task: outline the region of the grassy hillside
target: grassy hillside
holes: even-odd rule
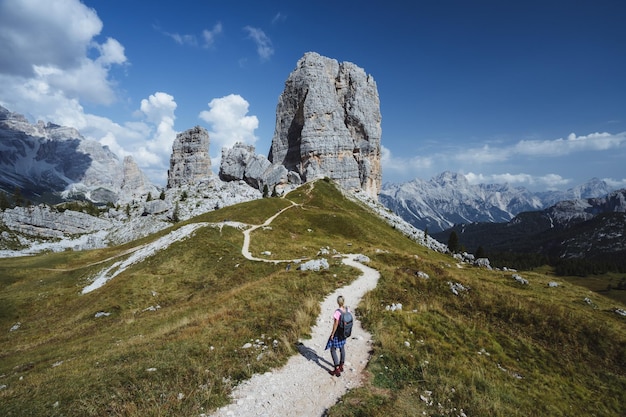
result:
[[[226,403],[231,388],[240,380],[284,363],[290,355],[296,354],[295,343],[309,332],[325,294],[355,278],[358,272],[329,257],[330,270],[307,273],[282,265],[248,261],[241,256],[242,232],[230,227],[208,227],[129,268],[99,289],[81,296],[81,290],[97,272],[128,255],[128,251],[165,235],[169,231],[120,247],[84,252],[70,252],[0,260],[0,387],[0,416],[93,416],[110,415],[141,416],[200,415]],[[520,272],[531,284],[520,285],[507,273],[457,267],[451,257],[433,252],[411,241],[358,205],[344,198],[331,183],[320,181],[292,192],[287,198],[300,205],[289,208],[268,227],[253,232],[250,251],[255,256],[282,259],[315,257],[321,248],[368,255],[381,274],[378,288],[367,296],[356,312],[375,339],[366,385],[351,392],[328,413],[333,416],[433,415],[459,415],[461,409],[469,416],[511,416],[622,415],[626,387],[626,319],[612,310],[626,307],[564,280],[558,287],[548,287],[551,276]],[[258,225],[291,202],[281,199],[262,199],[208,213],[184,223],[235,221]],[[453,293],[448,282],[461,284],[469,290]],[[388,311],[385,306],[402,302],[402,310]],[[425,272],[430,278],[419,278],[418,271]]]

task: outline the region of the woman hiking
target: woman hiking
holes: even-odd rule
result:
[[[350,310],[344,306],[345,301],[343,296],[339,295],[337,299],[338,306],[333,315],[333,326],[326,348],[330,348],[334,366],[333,370],[329,371],[330,374],[339,377],[343,371],[343,367],[345,360],[345,347],[346,339],[342,332],[338,331],[341,318],[343,313]],[[337,349],[339,349],[340,357],[337,356]]]

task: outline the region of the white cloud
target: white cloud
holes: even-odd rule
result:
[[[79,66],[94,37],[99,34],[102,28],[102,23],[94,10],[87,7],[78,0],[0,0],[0,43],[2,47],[0,51],[0,67],[4,73],[13,75],[32,76],[34,66],[50,66],[65,70]]]
[[[288,17],[280,12],[278,12],[273,18],[271,22],[273,24],[279,23],[280,22],[284,22],[287,18]]]
[[[181,45],[187,45],[196,46],[197,44],[197,40],[195,35],[191,35],[187,34],[182,35],[177,33],[172,33],[164,32],[167,36],[171,37],[175,42]]]
[[[248,34],[248,37],[254,41],[257,47],[257,52],[262,60],[267,60],[274,54],[274,50],[270,38],[260,29],[249,26],[244,27],[244,29]]]
[[[620,179],[606,178],[601,179],[606,182],[609,186],[616,188],[623,189],[621,188],[626,188],[626,178]]]
[[[514,186],[537,187],[552,189],[557,189],[570,183],[571,181],[562,177],[557,174],[550,174],[539,176],[523,173],[513,174],[509,173],[497,174],[491,174],[487,175],[470,172],[464,175],[470,184],[502,184],[507,183]]]
[[[449,156],[453,159],[463,162],[467,161],[478,164],[500,162],[506,161],[511,157],[513,153],[510,147],[499,148],[491,146],[487,144],[479,148],[469,148],[460,150],[458,149],[453,151],[453,155]]]
[[[496,147],[485,145],[479,148],[471,148],[463,150],[457,153],[456,159],[462,161],[471,161],[482,163],[503,162],[517,156],[548,157],[558,157],[568,155],[579,152],[590,152],[604,151],[621,147],[626,143],[626,132],[622,132],[617,134],[601,133],[596,132],[585,136],[577,136],[572,132],[566,139],[560,138],[552,140],[522,140],[510,146]]]
[[[123,46],[116,40],[112,38],[107,38],[106,42],[101,45],[97,45],[97,47],[100,52],[100,57],[98,57],[96,61],[102,65],[105,66],[113,64],[122,64],[126,62],[125,50]]]
[[[237,142],[242,142],[253,146],[258,139],[254,133],[259,124],[257,116],[247,116],[249,107],[249,103],[239,95],[232,94],[227,96],[211,100],[208,104],[210,110],[200,112],[199,117],[213,127],[209,130],[211,146],[212,149],[220,149],[223,147],[231,147]]]
[[[221,22],[217,22],[214,26],[210,31],[205,29],[203,32],[204,44],[205,48],[213,45],[217,36],[222,33],[222,26]]]
[[[173,96],[162,92],[157,92],[142,100],[140,108],[134,115],[140,120],[128,122],[121,125],[106,118],[88,114],[82,114],[83,121],[79,129],[85,137],[99,141],[102,145],[106,145],[117,155],[121,158],[130,155],[155,184],[165,185],[172,145],[177,133],[174,129],[175,113],[177,106]]]
[[[151,137],[144,146],[139,147],[139,151],[143,160],[143,165],[148,165],[156,163],[158,161],[169,160],[172,149],[172,145],[177,133],[174,129],[176,103],[173,96],[162,92],[158,92],[141,101],[141,111],[149,122],[156,127]]]
[[[63,0],[52,2],[48,0],[0,0],[0,77],[4,85],[8,86],[3,92],[3,100],[15,111],[27,109],[29,113],[49,114],[52,106],[60,109],[68,101],[86,100],[100,104],[111,104],[116,97],[112,82],[109,77],[109,70],[112,64],[118,65],[126,63],[123,46],[113,38],[108,38],[102,45],[93,40],[102,30],[102,23],[93,9],[88,8],[77,0]],[[88,55],[94,51],[96,56],[94,60]]]
[[[414,156],[409,158],[405,157],[397,157],[392,154],[391,150],[382,145],[381,146],[381,164],[383,172],[386,178],[390,178],[393,183],[396,179],[405,178],[412,178],[417,176],[421,173],[430,171],[433,167],[434,160],[432,156]]]
[[[594,133],[584,136],[576,136],[573,132],[565,139],[561,138],[554,140],[546,141],[523,140],[517,143],[513,150],[516,153],[524,155],[541,156],[558,156],[567,155],[575,152],[594,151],[603,151],[621,146],[626,140],[626,131],[619,134],[610,134],[605,132],[603,133]]]
[[[190,34],[171,33],[163,30],[158,26],[154,25],[154,29],[158,31],[164,35],[174,40],[177,44],[181,45],[198,46],[199,43],[196,35]],[[205,29],[202,33],[203,47],[209,47],[213,45],[217,36],[222,33],[222,26],[221,22],[217,22],[211,30]]]

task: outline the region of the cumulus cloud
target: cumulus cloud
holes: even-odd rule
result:
[[[141,111],[146,117],[156,128],[154,135],[147,144],[146,151],[160,155],[168,155],[171,153],[173,140],[175,139],[176,133],[174,126],[175,117],[174,113],[177,106],[173,96],[162,92],[158,92],[141,101]]]
[[[199,117],[211,125],[210,133],[211,148],[215,145],[218,150],[224,147],[231,147],[238,142],[254,145],[258,138],[255,136],[254,132],[258,127],[259,124],[257,116],[248,116],[249,104],[245,99],[238,95],[232,94],[227,96],[211,100],[208,104],[210,110],[201,111]]]
[[[174,129],[175,113],[177,106],[173,96],[162,92],[157,92],[142,100],[140,107],[135,113],[136,120],[120,124],[104,117],[84,113],[80,106],[75,107],[71,113],[66,112],[70,117],[65,119],[51,118],[55,123],[76,127],[84,137],[95,140],[108,147],[119,157],[132,156],[139,166],[150,178],[154,183],[164,185],[166,178],[173,142],[177,133]]]
[[[48,66],[64,70],[80,66],[86,51],[90,46],[93,37],[99,34],[102,28],[102,23],[94,10],[87,7],[78,0],[65,0],[52,2],[48,0],[30,0],[26,1],[10,0],[1,0],[0,5],[0,43],[2,47],[0,54],[0,67],[3,73],[28,77],[34,75],[34,66]]]
[[[95,61],[104,66],[109,66],[113,64],[122,64],[126,62],[125,49],[118,41],[112,38],[108,38],[104,43],[96,46],[100,53],[100,55]]]
[[[8,87],[3,93],[2,99],[15,111],[26,110],[36,113],[45,113],[50,111],[43,108],[45,103],[52,104],[57,103],[56,107],[61,109],[66,102],[85,100],[99,104],[111,104],[115,99],[115,92],[108,72],[112,65],[121,65],[127,62],[123,46],[112,37],[100,44],[95,39],[102,29],[102,23],[94,10],[87,7],[78,0],[64,0],[52,2],[45,0],[30,0],[16,1],[0,0],[0,82]]]
[[[271,39],[260,29],[249,26],[244,27],[244,29],[248,34],[248,38],[252,39],[255,43],[257,47],[257,52],[262,60],[267,60],[274,54],[274,50],[272,44]]]

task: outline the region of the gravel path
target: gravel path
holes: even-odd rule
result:
[[[234,389],[231,404],[216,411],[214,417],[227,416],[322,416],[326,410],[337,402],[347,391],[360,385],[362,381],[362,373],[369,359],[371,335],[363,330],[359,321],[355,320],[352,336],[346,344],[346,362],[343,374],[339,377],[331,376],[328,372],[332,367],[330,351],[324,351],[332,326],[332,315],[337,306],[336,300],[338,295],[343,295],[352,312],[365,293],[375,288],[379,277],[379,272],[356,261],[358,255],[351,254],[344,257],[343,262],[359,269],[363,272],[361,276],[349,285],[343,287],[328,295],[321,305],[321,313],[311,331],[311,339],[301,341],[299,348],[300,354],[291,357],[285,366],[267,373],[254,375],[251,379],[243,382]]]

